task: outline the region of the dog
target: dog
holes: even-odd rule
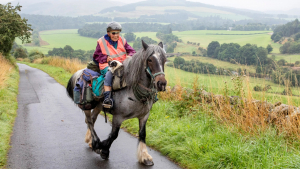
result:
[[[116,60],[112,60],[114,61],[109,61],[108,63],[109,67],[108,70],[112,72],[113,73],[115,73],[113,72],[124,65],[120,62]]]

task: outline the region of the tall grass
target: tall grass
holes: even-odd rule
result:
[[[7,159],[7,154],[10,147],[9,144],[13,126],[16,115],[16,111],[18,107],[17,99],[18,89],[18,84],[19,76],[18,72],[15,67],[11,62],[12,61],[6,60],[0,53],[0,168],[1,168],[5,167]]]
[[[50,57],[42,59],[35,60],[34,63],[47,64],[58,67],[60,67],[71,73],[75,73],[77,71],[86,67],[86,65],[82,63],[79,59],[72,59],[64,58],[56,56],[57,57]]]
[[[266,92],[261,92],[261,96],[262,100],[257,100],[253,98],[254,93],[250,85],[250,77],[245,75],[243,76],[236,76],[232,78],[232,88],[234,96],[229,97],[228,94],[229,88],[226,82],[221,88],[222,95],[217,95],[211,92],[206,92],[198,83],[197,75],[192,84],[192,89],[186,89],[180,85],[180,82],[172,89],[168,87],[166,92],[160,94],[160,98],[164,100],[175,100],[181,117],[189,114],[196,110],[200,109],[209,114],[217,118],[222,123],[230,128],[233,127],[237,128],[243,133],[248,133],[258,135],[271,128],[276,130],[278,135],[282,135],[291,140],[296,139],[296,140],[300,139],[300,113],[299,108],[293,106],[292,96],[288,94],[285,98],[289,106],[285,105],[280,109],[274,107],[274,103],[268,102],[266,96]],[[287,107],[285,113],[280,110]],[[274,111],[274,109],[277,109],[281,111]],[[278,101],[283,101],[279,99]]]
[[[5,57],[1,55],[1,52],[0,55],[0,89],[5,86],[3,86],[3,85],[5,81],[9,76],[9,74],[12,70],[14,66],[6,59],[5,58]]]

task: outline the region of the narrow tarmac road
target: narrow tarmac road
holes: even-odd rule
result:
[[[138,139],[120,129],[119,137],[114,142],[110,150],[111,151],[109,160],[102,160],[100,156],[92,151],[84,141],[85,134],[87,129],[85,122],[85,117],[83,113],[66,94],[66,89],[47,74],[42,71],[23,64],[18,64],[20,73],[20,79],[18,101],[19,105],[18,110],[18,115],[16,119],[12,137],[11,138],[11,148],[9,153],[8,168],[15,169],[49,169],[90,169],[97,168],[118,169],[125,168],[132,169],[137,168],[158,169],[173,169],[179,167],[158,152],[148,148],[150,154],[154,160],[154,166],[148,167],[139,164],[136,157]],[[95,126],[96,131],[101,140],[106,139],[111,129],[110,123],[104,123],[104,119],[100,114]]]

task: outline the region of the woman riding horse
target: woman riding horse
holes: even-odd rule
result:
[[[97,46],[93,56],[93,59],[96,64],[99,64],[100,71],[105,73],[106,72],[104,83],[104,97],[103,106],[108,109],[111,109],[113,105],[113,100],[111,96],[112,87],[112,80],[113,76],[111,71],[107,71],[108,66],[108,62],[115,60],[119,60],[122,64],[126,58],[131,56],[137,52],[127,43],[127,42],[124,38],[120,36],[120,32],[122,31],[122,28],[120,24],[116,22],[112,22],[107,25],[107,34],[99,39],[97,42]]]
[[[125,120],[133,118],[138,118],[139,122],[139,132],[138,157],[138,161],[146,165],[154,165],[153,160],[150,154],[148,154],[146,143],[146,125],[152,106],[157,100],[157,92],[165,90],[167,82],[164,73],[164,65],[166,61],[166,57],[162,42],[157,45],[148,45],[142,41],[142,49],[135,53],[132,57],[126,58],[126,55],[119,53],[118,54],[123,56],[118,59],[126,59],[123,63],[124,67],[124,76],[127,86],[125,89],[119,90],[114,92],[114,99],[117,104],[114,107],[110,112],[113,116],[112,121],[112,129],[107,139],[101,141],[94,128],[95,123],[99,114],[103,109],[103,105],[99,103],[93,110],[83,110],[85,114],[85,121],[88,127],[88,128],[85,138],[85,142],[89,144],[93,151],[100,154],[103,159],[108,159],[110,152],[109,150],[113,142],[117,138],[122,122]],[[67,92],[70,98],[73,99],[73,90],[76,84],[77,79],[80,78],[84,70],[79,70],[69,80],[67,87]],[[103,65],[107,65],[107,58],[106,61],[102,61],[99,65],[106,69]],[[118,40],[118,46],[122,45],[122,41]],[[104,46],[105,52],[109,51]],[[103,45],[100,41],[99,46]],[[117,51],[115,49],[113,56]],[[103,39],[99,38],[103,43]],[[125,52],[125,48],[121,50]],[[113,57],[110,53],[110,57]]]

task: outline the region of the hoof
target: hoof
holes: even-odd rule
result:
[[[143,163],[144,165],[149,166],[153,166],[154,165],[153,161],[148,160],[144,160]]]
[[[100,150],[100,155],[102,159],[107,160],[109,157],[109,149],[108,151],[104,150]]]
[[[96,149],[95,151],[97,154],[101,154],[101,150],[100,149]]]

